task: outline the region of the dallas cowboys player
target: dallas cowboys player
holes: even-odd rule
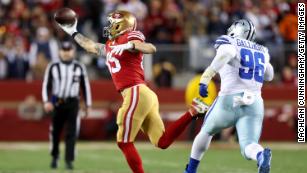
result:
[[[263,148],[258,142],[261,133],[264,111],[263,100],[261,96],[261,89],[264,80],[271,81],[274,76],[274,71],[272,66],[269,62],[270,57],[267,48],[254,42],[255,32],[255,28],[251,21],[243,19],[234,22],[228,30],[227,35],[223,35],[215,41],[216,55],[208,68],[204,72],[200,81],[200,87],[199,92],[202,97],[207,97],[208,94],[207,89],[208,84],[212,77],[219,72],[221,79],[221,89],[218,96],[207,113],[204,123],[201,130],[194,140],[189,163],[186,168],[185,173],[196,173],[199,162],[208,148],[214,134],[218,133],[223,129],[231,126],[235,126],[237,130],[242,155],[247,159],[257,161],[258,169],[258,173],[269,173],[272,154],[269,148]]]

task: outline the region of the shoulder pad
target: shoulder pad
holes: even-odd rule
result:
[[[225,44],[233,44],[231,42],[232,38],[226,35],[223,35],[221,36],[216,39],[214,47],[217,49],[220,45]]]
[[[145,41],[145,37],[142,32],[138,31],[131,31],[129,32],[127,38],[128,36],[128,40],[138,40]]]

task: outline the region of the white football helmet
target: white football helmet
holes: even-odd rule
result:
[[[232,37],[237,37],[245,39],[252,41],[255,39],[255,27],[251,21],[246,19],[241,19],[236,21],[229,27],[227,31],[227,35],[231,36]]]

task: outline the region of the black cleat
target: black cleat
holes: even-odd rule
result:
[[[57,169],[58,165],[58,160],[54,158],[53,158],[50,165],[51,169]]]
[[[69,170],[73,170],[73,165],[72,161],[67,161],[66,164],[66,169]]]

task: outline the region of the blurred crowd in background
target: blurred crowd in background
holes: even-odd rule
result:
[[[257,33],[257,42],[266,45],[273,45],[276,47],[283,47],[283,56],[274,58],[275,64],[280,64],[276,68],[278,75],[277,82],[295,85],[297,73],[297,55],[296,51],[297,33],[297,17],[296,12],[298,0],[0,0],[0,79],[4,80],[11,79],[22,79],[30,81],[38,79],[42,79],[43,74],[48,62],[58,60],[58,41],[67,39],[67,35],[56,26],[53,20],[53,15],[56,10],[64,6],[69,7],[76,11],[79,17],[78,26],[79,31],[97,41],[104,42],[106,38],[103,38],[103,27],[107,24],[106,15],[111,12],[117,9],[126,10],[131,12],[137,17],[138,23],[138,29],[144,32],[147,41],[157,45],[162,44],[166,44],[171,46],[175,44],[188,45],[190,36],[206,36],[214,38],[225,33],[227,29],[234,20],[245,18],[249,19],[254,23]],[[157,82],[165,72],[170,77],[175,74],[176,68],[176,64],[173,65],[167,62],[167,57],[165,57],[155,65],[154,72]],[[91,79],[108,78],[103,72],[107,70],[103,59],[88,58],[87,64],[93,71],[102,74]],[[82,56],[92,56],[83,53]]]

